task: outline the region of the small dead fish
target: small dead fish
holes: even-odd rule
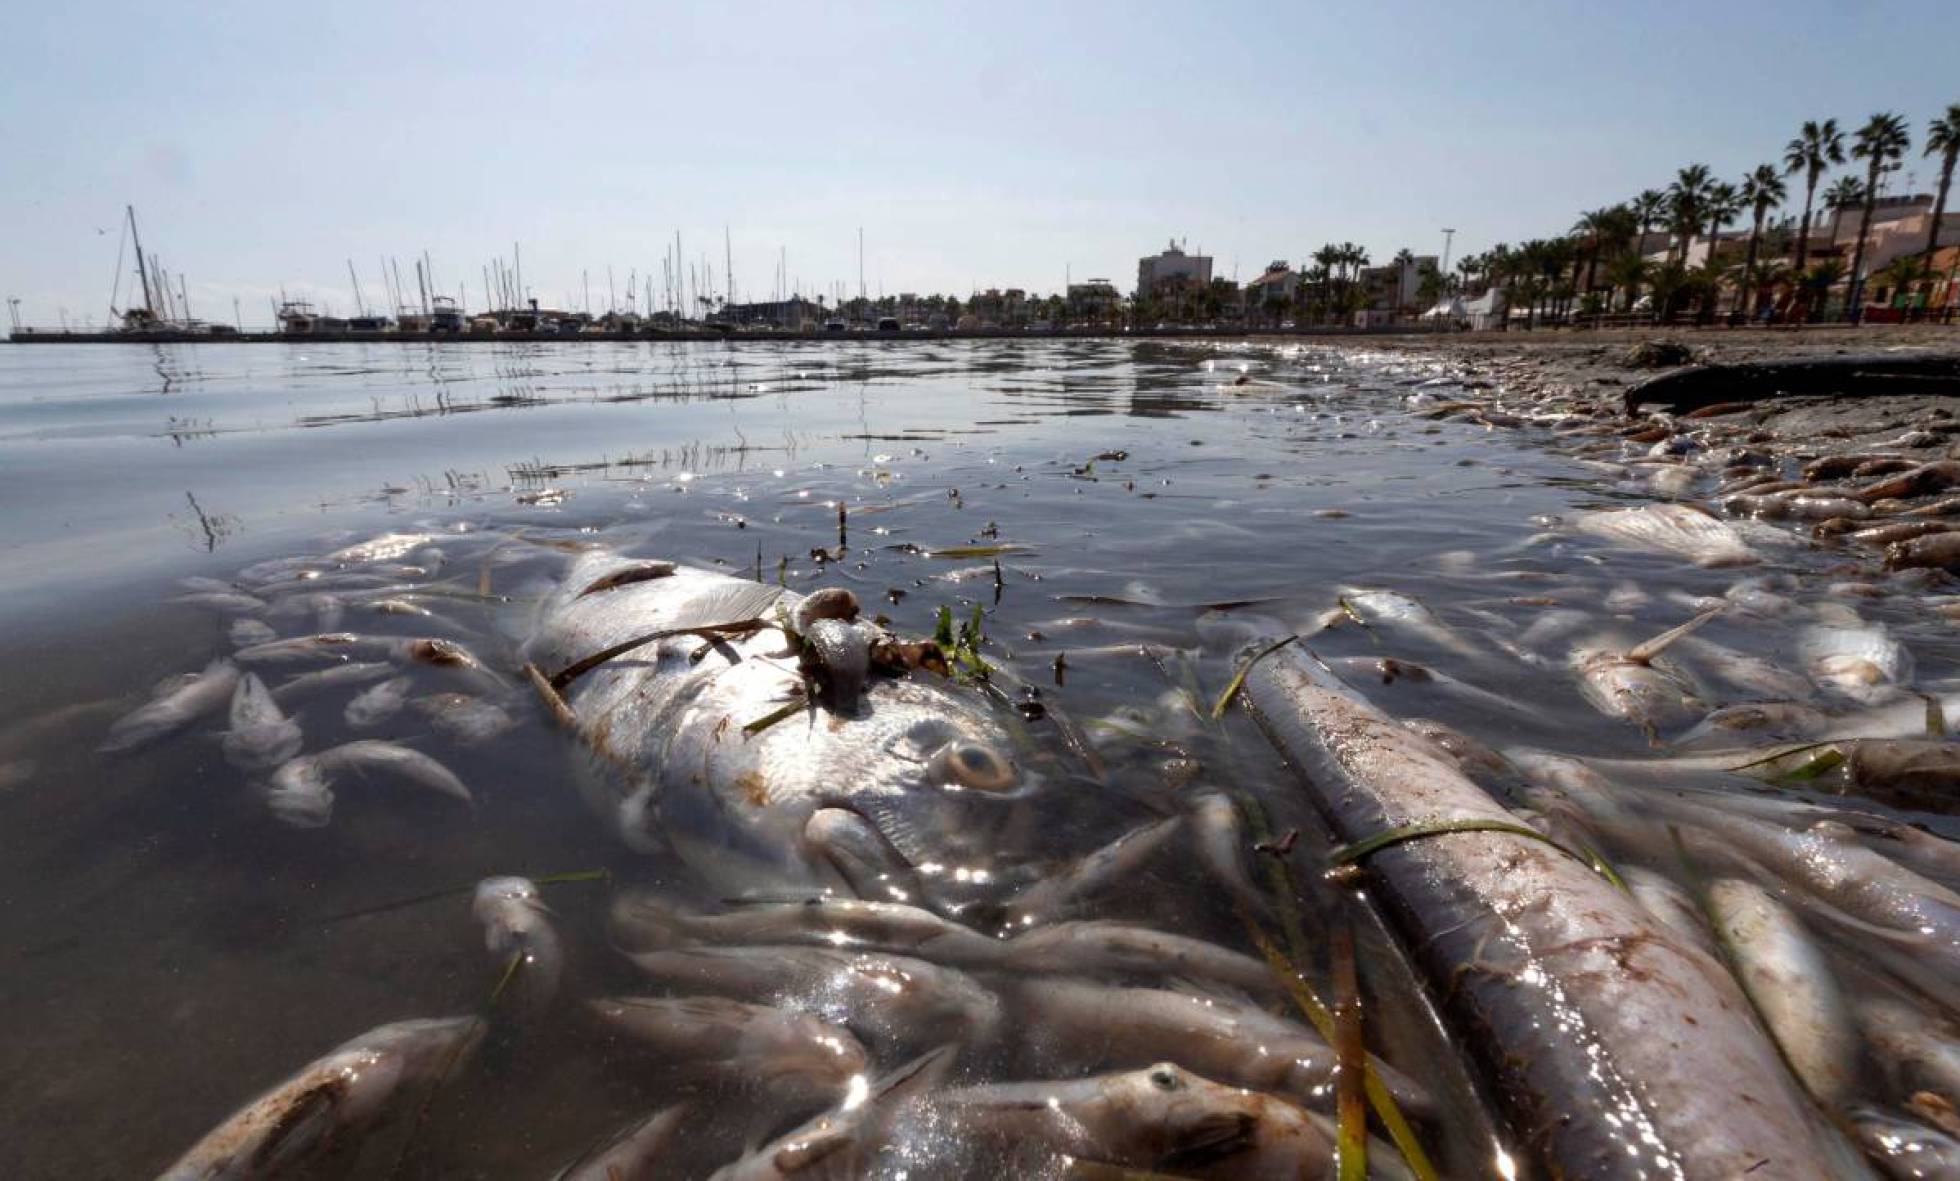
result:
[[[1822,1104],[1837,1108],[1853,1093],[1859,1062],[1859,1047],[1849,1008],[1824,955],[1793,912],[1762,887],[1744,879],[1727,877],[1709,881],[1705,894],[1712,919],[1740,982],[1800,1081]]]
[[[828,1102],[842,1097],[852,1078],[867,1071],[871,1059],[857,1038],[841,1026],[806,1013],[714,997],[649,998],[617,997],[585,1002],[588,1010],[613,1030],[655,1053],[663,1066],[696,1064],[720,1067],[745,1080],[761,1080],[769,1089],[793,1100],[821,1099]]]
[[[850,899],[821,894],[805,901],[743,905],[721,913],[707,914],[680,908],[655,893],[622,893],[613,906],[611,920],[614,936],[631,949],[699,945],[812,944],[828,947],[893,952],[959,967],[988,967],[1002,962],[1003,943],[921,907],[895,902]]]
[[[1933,569],[1960,573],[1960,532],[1942,532],[1896,542],[1887,547],[1885,560],[1888,570]]]
[[[473,1017],[403,1021],[381,1026],[341,1045],[229,1117],[162,1173],[160,1181],[268,1181],[289,1175],[337,1147],[365,1134],[404,1108],[402,1089],[440,1080],[480,1039],[481,1023]]]
[[[283,705],[288,706],[321,692],[382,679],[394,672],[394,665],[381,662],[352,662],[295,676],[273,690],[273,697]]]
[[[394,561],[410,554],[419,548],[442,539],[440,534],[415,532],[390,532],[360,543],[349,545],[326,555],[324,562],[342,565],[365,564]]]
[[[909,957],[817,947],[740,947],[653,951],[628,957],[646,975],[670,986],[811,1013],[849,1028],[878,1049],[915,1047],[923,1040],[957,1040],[967,1044],[986,1044],[1000,1028],[1001,1006],[994,994],[963,972]]]
[[[1223,792],[1211,791],[1201,795],[1189,806],[1194,844],[1200,860],[1212,877],[1232,894],[1235,900],[1256,915],[1265,914],[1269,907],[1264,894],[1253,882],[1245,865],[1245,854],[1250,845],[1238,806]]]
[[[314,663],[344,663],[357,654],[372,655],[385,654],[385,647],[375,652],[373,638],[342,632],[326,632],[312,635],[278,640],[241,649],[233,657],[241,663],[256,666],[273,666]]]
[[[243,648],[266,643],[276,639],[278,635],[271,626],[257,619],[243,618],[234,621],[229,630],[229,638],[234,647]]]
[[[1574,651],[1571,664],[1586,700],[1604,715],[1634,723],[1651,736],[1694,723],[1701,718],[1707,708],[1684,679],[1667,667],[1636,660],[1618,649],[1582,648]]]
[[[408,677],[394,677],[366,689],[349,701],[342,712],[348,725],[357,729],[372,727],[399,713],[405,706],[413,684]]]
[[[1172,1057],[1201,1073],[1248,1089],[1285,1094],[1306,1105],[1333,1106],[1336,1053],[1311,1029],[1254,1006],[1184,991],[1111,986],[1058,977],[1024,982],[1010,994],[1018,1028],[1026,1030],[1034,1058],[1045,1067],[1079,1068],[1084,1065],[1138,1066]],[[1384,1063],[1373,1063],[1387,1089],[1411,1112],[1421,1114],[1434,1109],[1424,1090]]]
[[[1015,1175],[1051,1176],[1074,1160],[1097,1161],[1132,1169],[1172,1169],[1178,1177],[1273,1181],[1332,1177],[1336,1146],[1332,1128],[1280,1098],[1215,1082],[1168,1061],[1143,1069],[1085,1079],[998,1084],[948,1090],[927,1101],[951,1116],[958,1127],[998,1143],[1014,1163]],[[1388,1153],[1370,1153],[1370,1175],[1386,1179],[1406,1177]],[[902,1144],[903,1123],[894,1129]]]
[[[546,1009],[555,996],[564,971],[564,951],[535,883],[524,877],[507,876],[484,879],[476,888],[472,906],[473,917],[484,927],[486,949],[491,952],[500,971],[509,972],[506,991],[521,1014],[532,1017]]]
[[[1893,739],[1863,739],[1851,744],[1847,766],[1853,786],[1862,794],[1893,806],[1960,815],[1960,742],[1931,739]]]
[[[1458,632],[1451,628],[1414,597],[1392,590],[1348,588],[1342,591],[1341,604],[1369,626],[1400,632],[1441,649],[1472,658],[1479,656],[1481,652]]]
[[[207,590],[177,596],[173,602],[202,607],[227,614],[247,616],[255,615],[266,610],[267,606],[265,600],[235,589],[221,591]]]
[[[1861,1106],[1847,1113],[1846,1118],[1856,1142],[1893,1181],[1949,1181],[1960,1176],[1960,1140],[1940,1130]]]
[[[257,675],[248,671],[239,678],[230,703],[229,728],[223,736],[221,745],[227,760],[233,766],[249,773],[278,767],[298,754],[303,741],[302,729],[281,711],[275,699]]]
[[[1156,855],[1182,826],[1182,818],[1174,816],[1142,826],[1078,860],[1062,872],[1046,877],[1016,894],[1006,905],[1010,924],[1050,921],[1075,909],[1104,890],[1133,879],[1143,865]]]
[[[442,693],[415,698],[412,707],[454,741],[462,745],[475,745],[490,741],[513,728],[517,723],[504,708],[481,698],[461,693]]]
[[[853,1087],[837,1107],[711,1174],[709,1181],[812,1181],[867,1176],[874,1154],[883,1142],[889,1122],[903,1104],[938,1087],[952,1064],[956,1049],[943,1045],[861,1088]]]
[[[204,715],[218,709],[230,701],[240,676],[239,668],[228,661],[216,660],[195,677],[120,719],[112,725],[105,740],[97,749],[104,753],[123,753],[135,750],[182,730]]]
[[[362,774],[385,773],[411,784],[460,801],[474,809],[474,797],[455,775],[432,758],[403,746],[375,740],[358,740],[286,762],[273,775],[266,794],[269,807],[280,820],[298,827],[321,827],[330,822],[334,800],[331,784],[336,777],[349,770]]]
[[[622,1130],[619,1134],[596,1145],[560,1171],[553,1181],[659,1181],[665,1172],[666,1160],[689,1112],[685,1107],[675,1106],[663,1110]]]

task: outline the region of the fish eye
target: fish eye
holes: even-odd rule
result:
[[[995,792],[1011,789],[1019,778],[1012,763],[988,746],[970,742],[955,742],[941,749],[932,759],[930,770],[934,781],[948,785],[983,791]]]
[[[1161,1064],[1150,1069],[1148,1076],[1150,1083],[1159,1090],[1168,1092],[1180,1089],[1182,1082],[1175,1067],[1167,1064]]]

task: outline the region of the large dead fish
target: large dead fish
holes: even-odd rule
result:
[[[401,1109],[400,1092],[407,1087],[440,1080],[478,1040],[482,1024],[473,1017],[405,1021],[381,1026],[341,1045],[229,1117],[161,1175],[159,1181],[250,1181],[280,1178],[336,1152],[357,1150],[359,1137]]]
[[[1446,1003],[1459,1037],[1493,1077],[1515,1126],[1557,1176],[1600,1178],[1822,1178],[1835,1176],[1830,1160],[1841,1149],[1829,1139],[1723,967],[1687,944],[1586,864],[1536,839],[1484,830],[1432,835],[1388,845],[1364,862],[1371,891],[1385,903]],[[1367,704],[1310,654],[1288,649],[1254,663],[1245,683],[1255,715],[1278,748],[1297,766],[1339,840],[1356,842],[1415,825],[1472,821],[1514,825],[1518,820],[1421,739]]]
[[[595,552],[581,555],[558,590],[546,600],[524,656],[546,676],[642,637],[661,636],[596,665],[564,690],[568,716],[587,755],[580,785],[631,846],[646,851],[669,846],[708,885],[730,896],[842,887],[862,897],[917,901],[997,889],[994,834],[1014,818],[1031,786],[1008,755],[1009,741],[998,720],[976,701],[939,681],[872,674],[868,655],[883,633],[852,618],[856,606],[840,591],[821,591],[807,597],[723,574]],[[756,626],[758,619],[787,625],[801,636],[804,663],[779,626]],[[805,694],[806,673],[822,690]]]

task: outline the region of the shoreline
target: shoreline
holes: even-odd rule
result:
[[[1821,554],[1845,559],[1832,567],[1840,576],[1863,581],[1867,594],[1888,594],[1886,583],[1932,583],[1960,576],[1960,397],[1920,394],[1778,396],[1719,404],[1677,415],[1657,408],[1628,414],[1623,399],[1630,386],[1682,368],[1682,356],[1696,364],[1817,358],[1898,350],[1960,352],[1960,336],[1942,326],[1869,327],[1850,337],[1837,330],[1729,330],[1717,337],[1618,330],[1541,339],[1407,339],[1390,346],[1401,357],[1439,361],[1462,385],[1461,395],[1411,406],[1420,417],[1551,431],[1550,446],[1575,459],[1620,467],[1627,483],[1644,485],[1650,502],[1673,502],[1703,510],[1716,519],[1770,523],[1804,539]]]

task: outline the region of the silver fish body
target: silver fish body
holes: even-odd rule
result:
[[[115,722],[98,749],[105,753],[124,753],[136,750],[183,730],[201,717],[222,707],[231,701],[240,677],[239,667],[227,661],[213,661],[201,673]]]
[[[302,729],[281,711],[274,697],[257,675],[248,672],[239,678],[230,705],[230,727],[223,736],[222,747],[228,762],[240,769],[249,772],[268,770],[278,766],[297,755],[303,742]]]
[[[567,691],[568,706],[586,755],[582,787],[630,845],[645,850],[671,846],[700,879],[726,895],[846,887],[860,896],[919,902],[918,894],[989,888],[995,877],[995,834],[1016,816],[1027,788],[998,720],[965,694],[923,679],[871,677],[853,710],[798,700],[803,686],[796,659],[780,630],[764,627],[710,641],[695,633],[653,640],[584,674]],[[788,592],[709,571],[674,566],[622,584],[616,576],[641,564],[598,551],[582,555],[546,603],[524,655],[547,675],[638,636],[794,614],[803,599]]]
[[[1063,1176],[1070,1161],[1085,1160],[1194,1178],[1229,1178],[1247,1181],[1296,1181],[1333,1176],[1335,1141],[1331,1127],[1282,1099],[1220,1083],[1168,1062],[1143,1069],[1084,1079],[996,1084],[946,1090],[925,1101],[969,1137],[992,1142],[1009,1163],[991,1162],[994,1172],[963,1171],[960,1176]],[[1390,1179],[1406,1175],[1395,1165],[1371,1155],[1371,1175]],[[892,1132],[902,1144],[906,1122],[899,1120]]]
[[[159,1181],[271,1181],[308,1165],[404,1108],[403,1089],[438,1080],[478,1041],[481,1025],[474,1017],[406,1021],[381,1026],[341,1045],[229,1117],[162,1174]]]
[[[794,1100],[820,1098],[826,1103],[842,1098],[852,1079],[867,1071],[871,1059],[859,1040],[843,1026],[808,1013],[716,997],[612,997],[587,1002],[587,1009],[606,1026],[653,1053],[664,1064],[724,1067],[743,1080],[756,1080],[773,1093]]]
[[[491,953],[503,975],[505,994],[513,998],[510,1003],[522,1014],[530,1017],[544,1010],[556,996],[564,970],[564,949],[535,883],[519,876],[486,878],[476,887],[472,908],[475,919],[484,927],[486,949]]]

